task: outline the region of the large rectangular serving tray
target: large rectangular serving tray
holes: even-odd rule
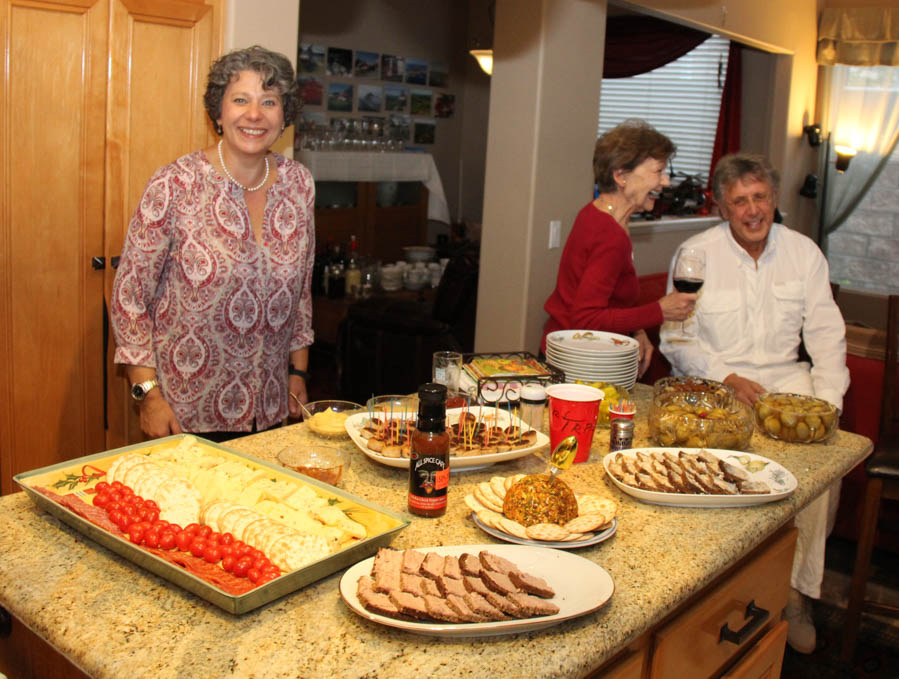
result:
[[[86,466],[105,471],[116,457],[131,452],[141,453],[176,445],[187,435],[180,434],[82,457],[16,475],[14,479],[24,490],[38,507],[122,557],[232,614],[238,615],[248,612],[373,555],[378,548],[389,543],[394,535],[409,524],[409,519],[335,487],[255,457],[198,437],[198,444],[237,458],[253,466],[268,468],[279,478],[314,487],[320,495],[331,496],[338,502],[347,503],[354,508],[353,519],[362,523],[371,531],[372,525],[377,527],[368,537],[309,565],[294,571],[241,595],[231,595],[191,573],[94,524],[36,490],[34,486],[45,487],[60,495],[68,494],[65,488],[52,486],[59,482],[73,486],[69,491],[75,493],[92,487],[100,478],[92,479],[81,487],[75,487]]]

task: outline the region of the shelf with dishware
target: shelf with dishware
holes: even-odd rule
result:
[[[404,246],[424,245],[427,237],[427,221],[428,189],[420,182],[373,182],[317,181],[315,213],[317,243],[335,242],[342,243],[350,241],[351,236],[357,236],[361,253],[370,258],[386,262],[402,259]]]

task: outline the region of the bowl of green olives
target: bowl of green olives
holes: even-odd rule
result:
[[[754,405],[755,422],[759,430],[772,438],[793,443],[804,443],[824,441],[831,436],[838,426],[838,412],[836,406],[820,398],[790,393],[773,392],[762,394]]]

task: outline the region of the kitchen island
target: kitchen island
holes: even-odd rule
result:
[[[388,628],[359,617],[344,604],[337,589],[343,570],[250,613],[235,617],[104,549],[35,507],[23,492],[0,497],[0,605],[14,616],[13,629],[26,627],[90,676],[113,679],[124,677],[342,677],[397,678],[423,676],[584,677],[611,659],[648,646],[647,636],[680,609],[700,598],[707,587],[790,524],[792,516],[869,454],[872,442],[863,437],[840,431],[824,444],[802,445],[780,443],[755,432],[749,450],[777,461],[797,476],[799,487],[789,499],[748,508],[690,508],[647,505],[621,493],[605,475],[600,459],[608,449],[608,430],[597,430],[590,460],[565,472],[564,478],[576,492],[594,492],[619,501],[618,531],[610,540],[573,552],[602,566],[614,579],[615,591],[608,603],[596,612],[535,632],[497,637],[438,639]],[[462,497],[491,476],[545,471],[546,448],[538,453],[483,469],[452,474],[448,512],[438,520],[417,518],[391,542],[397,548],[497,543],[472,522]],[[373,462],[346,440],[354,458],[342,485],[346,490],[393,511],[406,512],[406,472]],[[271,461],[287,443],[314,436],[301,424],[235,440],[229,446]],[[634,393],[639,407],[634,446],[647,445],[648,388],[638,384]],[[0,638],[0,658],[9,642]]]

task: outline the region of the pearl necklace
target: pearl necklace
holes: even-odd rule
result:
[[[224,160],[222,150],[223,140],[220,140],[218,144],[218,154],[222,168],[224,172],[230,181],[236,184],[245,191],[250,192],[256,191],[262,188],[266,182],[269,176],[269,161],[267,155],[264,157],[265,167],[265,173],[260,183],[253,187],[249,187],[245,186],[236,180],[228,170]]]

